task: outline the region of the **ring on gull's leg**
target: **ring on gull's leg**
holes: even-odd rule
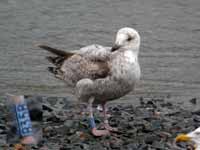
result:
[[[8,98],[12,104],[11,111],[13,114],[14,119],[15,121],[15,125],[17,129],[17,130],[16,134],[20,136],[21,138],[20,142],[23,144],[36,144],[36,141],[33,135],[33,132],[32,125],[30,117],[29,112],[26,101],[25,102],[24,96],[17,96],[9,94],[7,94]]]
[[[32,126],[29,114],[28,108],[25,102],[24,103],[18,104],[15,105],[15,110],[17,122],[17,126],[18,132],[20,135],[20,136],[24,137],[25,136],[32,136],[33,134],[32,130]]]
[[[93,110],[92,106],[94,99],[95,98],[90,98],[89,101],[89,124],[91,128],[91,131],[94,136],[103,136],[111,134],[110,133],[108,130],[98,130],[96,127],[95,121],[93,115]]]

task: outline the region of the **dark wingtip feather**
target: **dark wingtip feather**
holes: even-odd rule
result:
[[[63,76],[62,71],[55,67],[48,67],[48,70],[49,72],[54,74],[56,78],[63,80]]]
[[[56,68],[54,67],[48,67],[48,71],[54,74],[56,74]]]
[[[50,62],[54,64],[53,58],[51,56],[47,56],[46,59]]]
[[[58,67],[60,67],[63,63],[65,59],[64,57],[59,57],[61,56],[56,57],[48,56],[45,58],[51,63]]]

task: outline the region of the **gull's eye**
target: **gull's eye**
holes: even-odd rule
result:
[[[127,40],[127,41],[131,41],[133,39],[130,35]]]
[[[136,37],[129,35],[128,35],[127,41],[135,40],[133,39]]]

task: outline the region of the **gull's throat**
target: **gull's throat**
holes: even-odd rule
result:
[[[129,50],[127,51],[125,51],[124,56],[125,60],[130,63],[136,63],[137,61],[137,55],[131,51]]]

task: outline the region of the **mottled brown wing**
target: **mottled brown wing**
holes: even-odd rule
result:
[[[96,60],[91,60],[82,56],[76,54],[71,57],[67,59],[60,61],[62,62],[60,66],[58,64],[57,67],[48,67],[49,71],[55,75],[55,77],[65,81],[68,85],[75,85],[79,80],[83,79],[88,78],[92,80],[98,79],[100,78],[104,78],[110,74],[110,69],[108,61]]]
[[[85,63],[82,63],[80,67],[83,72],[86,72],[84,73],[89,75],[88,76],[89,78],[95,80],[93,79],[104,78],[110,74],[110,69],[107,61],[95,60],[92,61],[89,61]]]
[[[51,63],[55,65],[54,67],[48,67],[48,70],[52,73],[58,78],[67,82],[74,84],[80,80],[84,78],[89,78],[93,80],[101,78],[104,78],[110,74],[110,69],[108,64],[110,52],[106,49],[101,46],[94,45],[88,46],[82,49],[78,52],[68,52],[54,48],[50,47],[46,45],[38,45],[39,47],[48,51],[52,53],[57,56],[48,56],[47,58]]]

